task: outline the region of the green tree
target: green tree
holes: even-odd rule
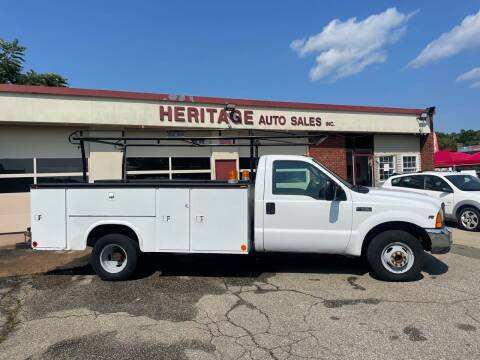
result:
[[[25,60],[24,55],[26,48],[20,45],[17,39],[16,39],[11,42],[6,41],[0,37],[0,83],[9,83],[14,84],[18,82],[23,68],[23,64]]]
[[[25,55],[26,47],[20,45],[16,38],[11,43],[1,38],[0,39],[0,83],[7,84],[29,85],[33,85],[57,87],[67,87],[68,83],[67,79],[55,73],[38,73],[33,70],[30,70],[25,73],[23,71],[23,65],[25,61]]]
[[[450,134],[446,134],[439,132],[437,132],[437,137],[439,148],[439,149],[444,150],[452,150],[456,151],[457,147],[457,142],[455,138],[455,137]]]
[[[441,149],[455,150],[456,152],[458,145],[475,145],[480,144],[480,130],[466,130],[462,129],[459,133],[451,132],[453,133],[448,133],[436,132],[440,150]]]
[[[21,74],[19,84],[26,85],[46,86],[53,87],[64,87],[68,86],[67,80],[61,76],[57,74],[53,73],[38,73],[30,69],[26,74]]]
[[[480,139],[480,132],[478,131],[470,130],[466,130],[462,129],[458,135],[458,142],[465,145],[473,145],[479,143]]]

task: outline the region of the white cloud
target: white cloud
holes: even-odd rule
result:
[[[356,74],[364,70],[368,65],[385,62],[387,58],[386,45],[396,42],[403,36],[406,30],[406,24],[415,13],[403,14],[395,8],[390,8],[379,14],[372,15],[365,19],[360,21],[355,18],[351,18],[343,22],[338,19],[332,20],[324,27],[320,33],[311,36],[307,39],[296,39],[289,46],[301,57],[311,53],[319,53],[316,58],[316,65],[310,70],[310,79],[315,80],[328,77],[334,80]]]
[[[440,37],[427,45],[418,56],[409,63],[409,66],[416,68],[456,54],[464,50],[471,48],[480,47],[480,11],[475,14],[465,17],[461,23],[448,32],[443,33]]]
[[[480,87],[480,67],[477,67],[457,77],[457,81],[467,81],[471,82],[471,87]]]

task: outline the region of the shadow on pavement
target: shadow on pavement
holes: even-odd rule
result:
[[[446,264],[442,261],[428,253],[425,253],[425,262],[423,271],[433,276],[445,274],[448,270],[449,268],[447,264]]]
[[[368,266],[362,258],[351,258],[337,255],[285,254],[239,255],[182,255],[149,253],[142,256],[139,262],[139,267],[133,279],[140,279],[148,277],[159,271],[162,276],[219,277],[260,277],[265,274],[282,273],[343,274],[350,275],[363,275],[369,272]],[[49,275],[95,275],[94,271],[88,262],[88,257],[85,257],[45,273]],[[432,276],[441,275],[448,271],[448,265],[434,256],[426,253],[425,263],[423,271]],[[420,276],[418,280],[424,277]]]
[[[368,273],[368,267],[361,258],[351,258],[335,255],[276,254],[260,255],[255,256],[247,255],[181,255],[148,253],[142,256],[139,262],[139,268],[135,275],[136,279],[146,278],[158,272],[163,276],[220,277],[259,277],[267,273],[308,273],[362,275]],[[78,260],[74,261],[76,266],[62,266],[46,273],[48,275],[93,275],[94,271],[87,262],[89,258],[85,258],[85,265],[78,265]]]

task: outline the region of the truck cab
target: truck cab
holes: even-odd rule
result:
[[[92,264],[97,273],[105,280],[121,280],[133,275],[139,252],[206,253],[246,254],[276,252],[317,253],[363,256],[367,259],[374,274],[381,279],[392,281],[403,281],[415,279],[422,270],[425,250],[434,253],[448,253],[452,241],[450,231],[444,226],[444,212],[439,201],[428,196],[400,191],[353,186],[312,158],[304,156],[282,155],[266,155],[259,158],[254,183],[190,182],[121,183],[41,185],[32,189],[32,247],[39,250],[65,249],[80,250],[92,245]]]

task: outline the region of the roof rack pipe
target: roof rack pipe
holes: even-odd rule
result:
[[[78,136],[72,135],[71,138],[73,141],[82,139],[85,141],[93,141],[97,140],[106,141],[112,141],[116,140],[125,141],[123,140],[132,141],[150,141],[154,140],[165,141],[182,141],[189,140],[193,141],[198,140],[246,140],[255,139],[259,140],[278,139],[312,138],[322,137],[322,135],[316,134],[315,135],[309,134],[292,134],[288,135],[264,135],[260,136],[256,135],[248,136],[195,136],[165,137],[100,137],[82,136]]]

